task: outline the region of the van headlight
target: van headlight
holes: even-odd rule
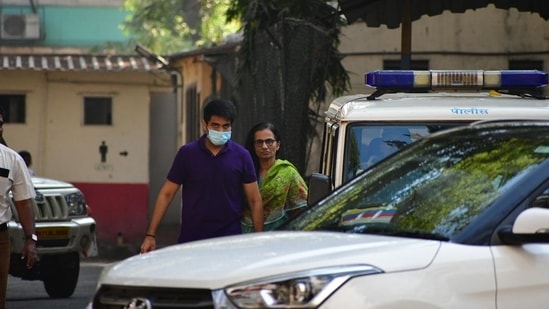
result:
[[[87,215],[86,201],[85,200],[84,195],[80,192],[76,192],[65,195],[64,196],[64,197],[68,207],[68,215],[71,216],[82,216]]]
[[[366,265],[354,265],[352,266],[346,266],[325,268],[300,272],[276,277],[271,277],[244,283],[229,287],[223,290],[214,291],[214,299],[216,304],[216,308],[245,308],[249,309],[262,308],[314,308],[319,306],[323,302],[336,290],[352,277],[381,273],[382,271],[372,266]]]

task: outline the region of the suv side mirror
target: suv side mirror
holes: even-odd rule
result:
[[[309,206],[315,204],[323,198],[327,196],[331,191],[331,181],[330,177],[319,173],[313,173],[309,179],[308,197],[307,202]]]
[[[519,245],[529,243],[549,243],[549,209],[534,207],[533,208],[529,208],[520,213],[516,219],[512,227],[504,227],[497,232],[503,243],[511,245]]]

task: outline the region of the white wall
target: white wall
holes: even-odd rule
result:
[[[544,60],[548,70],[549,60],[549,23],[536,14],[520,13],[516,9],[502,10],[490,6],[476,11],[470,10],[463,14],[454,14],[447,12],[441,15],[432,17],[426,16],[412,23],[412,60],[429,60],[431,69],[472,69],[499,70],[508,68],[508,60],[512,60]],[[384,26],[377,28],[369,28],[363,23],[356,23],[345,28],[341,40],[340,51],[348,56],[343,60],[344,66],[351,72],[352,88],[351,93],[359,93],[370,90],[364,86],[364,73],[381,68],[384,59],[400,60],[401,42],[401,29],[388,29]]]
[[[169,79],[150,81],[148,74],[139,72],[128,73],[112,72],[107,73],[95,72],[65,72],[3,71],[0,75],[0,93],[24,93],[27,97],[27,124],[5,124],[4,135],[9,146],[16,150],[28,149],[33,155],[33,168],[38,175],[75,182],[120,183],[148,183],[149,137],[149,91],[155,88],[148,85],[155,84],[169,86]],[[83,125],[83,97],[96,95],[113,97],[113,125]],[[104,139],[108,147],[107,162],[101,164],[99,146]],[[119,154],[124,151],[128,151],[127,157]],[[170,87],[163,90],[170,91]]]
[[[30,151],[33,156],[33,168],[36,172],[41,164],[41,159],[37,154],[39,150],[43,132],[40,128],[43,121],[41,115],[45,112],[41,109],[45,106],[43,102],[46,96],[44,82],[44,74],[41,72],[35,72],[25,73],[22,71],[3,71],[0,75],[0,94],[17,94],[26,95],[27,99],[27,123],[23,124],[11,123],[5,123],[3,135],[9,147],[17,151],[24,150]]]

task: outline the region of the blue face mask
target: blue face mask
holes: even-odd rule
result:
[[[230,140],[231,136],[231,131],[224,131],[224,132],[212,130],[213,129],[209,129],[207,137],[213,144],[217,146],[221,146],[225,144]]]

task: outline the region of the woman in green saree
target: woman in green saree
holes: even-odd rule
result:
[[[273,124],[266,122],[262,122],[257,124],[249,131],[245,147],[249,150],[255,165],[261,197],[263,202],[264,218],[264,231],[274,230],[306,206],[308,190],[306,183],[293,164],[289,161],[277,158],[277,154],[280,149],[281,143],[279,132]],[[247,206],[245,207],[242,223],[243,232],[254,232],[251,218],[251,214]]]

